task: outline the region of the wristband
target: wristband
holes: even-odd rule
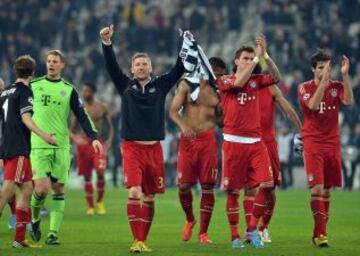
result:
[[[270,57],[266,51],[264,55],[265,60],[268,60]]]
[[[259,57],[257,56],[256,55],[252,61],[253,62],[256,64],[259,62]]]

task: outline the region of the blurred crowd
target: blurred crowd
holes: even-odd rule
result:
[[[13,80],[12,65],[16,56],[23,54],[31,54],[38,62],[37,75],[45,75],[44,55],[48,49],[59,48],[66,54],[67,62],[64,77],[79,87],[84,81],[92,81],[97,84],[100,98],[108,103],[113,113],[113,121],[117,132],[113,151],[118,152],[118,144],[120,140],[119,119],[121,118],[120,99],[115,93],[109,77],[105,72],[98,33],[103,25],[115,24],[115,44],[119,63],[128,74],[131,56],[136,51],[147,51],[152,58],[155,76],[165,71],[175,62],[178,46],[178,29],[190,29],[204,49],[208,56],[219,56],[225,59],[231,71],[233,55],[236,49],[243,44],[252,44],[256,35],[261,32],[265,32],[268,42],[268,51],[278,65],[285,80],[279,85],[286,96],[298,110],[296,88],[299,83],[312,78],[312,74],[309,59],[316,48],[325,48],[333,55],[333,77],[339,79],[339,67],[341,55],[346,54],[351,60],[351,73],[356,102],[356,106],[342,110],[341,115],[342,137],[344,161],[345,185],[350,189],[356,168],[360,163],[360,64],[360,24],[360,0],[302,0],[264,0],[260,1],[238,0],[147,0],[140,1],[122,0],[61,0],[57,1],[35,0],[1,0],[0,5],[0,76],[8,84]],[[278,115],[276,124],[278,128],[279,139],[284,168],[289,168],[286,186],[292,186],[291,167],[300,160],[293,157],[290,149],[292,129],[282,116]],[[168,136],[164,144],[165,157],[170,169],[174,168],[176,160],[176,144],[178,133],[173,123],[167,118]],[[119,153],[112,157],[112,166],[121,165]]]

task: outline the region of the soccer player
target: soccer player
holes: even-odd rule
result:
[[[56,139],[58,142],[58,146],[50,146],[46,144],[36,135],[32,133],[31,142],[32,151],[30,156],[34,172],[33,178],[35,187],[31,202],[32,210],[32,226],[30,234],[34,241],[39,241],[41,237],[40,226],[41,217],[40,211],[44,204],[47,194],[52,190],[53,192],[50,207],[50,229],[47,237],[46,244],[51,245],[59,245],[58,233],[63,219],[65,206],[65,186],[68,181],[70,165],[70,137],[68,125],[68,120],[70,113],[70,109],[74,113],[86,135],[91,139],[95,152],[102,152],[102,145],[97,139],[97,132],[86,112],[73,85],[68,82],[61,77],[62,71],[65,66],[65,59],[63,54],[58,50],[52,50],[47,53],[47,75],[33,80],[31,84],[34,95],[34,119],[40,127],[46,131],[54,131]]]
[[[15,230],[16,224],[16,198],[15,193],[11,199],[9,199],[8,204],[10,208],[10,214],[9,223],[8,225],[10,230]],[[5,88],[5,84],[3,80],[3,79],[0,78],[0,94]],[[3,161],[4,160],[0,159],[0,169],[3,169]]]
[[[275,188],[277,186],[281,186],[280,159],[279,161],[278,145],[276,140],[275,127],[275,105],[279,106],[288,119],[292,122],[296,129],[297,133],[301,134],[301,122],[296,112],[283,95],[281,90],[275,85],[259,90],[260,113],[261,115],[260,119],[261,123],[262,139],[265,143],[268,152],[272,170],[273,172],[274,187],[270,192],[269,199],[267,203],[267,208],[264,215],[261,217],[259,225],[259,233],[263,242],[271,243],[271,239],[268,228],[274,209],[276,201]],[[255,195],[254,191],[245,189],[245,194],[243,202],[245,217],[248,226],[249,226],[252,212]]]
[[[214,187],[216,180],[218,168],[217,165],[217,142],[214,128],[217,121],[221,120],[221,116],[216,115],[222,112],[217,111],[220,102],[218,96],[207,80],[200,80],[200,92],[197,100],[193,102],[190,97],[190,87],[185,78],[179,82],[176,94],[171,104],[170,111],[170,117],[179,127],[182,131],[180,139],[177,166],[177,182],[179,190],[179,197],[181,205],[186,215],[186,220],[182,236],[182,241],[189,241],[191,237],[193,228],[196,222],[194,216],[192,204],[193,198],[191,189],[199,180],[201,187],[200,218],[200,223],[199,242],[203,244],[208,244],[213,242],[208,238],[207,232],[211,217],[215,201],[214,194]]]
[[[328,247],[327,230],[326,230],[329,217],[330,197],[330,189],[334,187],[342,187],[341,166],[341,155],[338,117],[341,104],[352,106],[354,103],[354,99],[349,74],[350,61],[346,56],[342,56],[341,67],[342,82],[333,80],[330,80],[331,68],[330,55],[323,50],[319,50],[311,56],[311,64],[314,75],[313,79],[303,83],[298,86],[298,97],[303,117],[303,127],[302,131],[304,152],[304,163],[311,194],[311,199],[310,203],[314,221],[314,227],[312,240],[314,244],[319,247]]]
[[[158,77],[151,77],[152,67],[150,57],[145,53],[136,53],[132,58],[131,72],[135,78],[130,78],[122,72],[117,62],[112,46],[111,40],[113,33],[113,25],[101,29],[100,34],[102,41],[102,46],[107,69],[118,92],[122,98],[122,118],[121,123],[122,129],[122,139],[123,169],[124,183],[128,191],[128,196],[127,211],[129,222],[134,240],[129,252],[134,252],[151,251],[145,243],[154,215],[154,198],[156,193],[164,193],[164,167],[162,149],[159,141],[164,139],[164,103],[167,94],[183,74],[185,70],[182,61],[178,58],[175,66],[170,71],[170,72]]]
[[[19,188],[19,199],[16,206],[16,221],[15,238],[12,244],[13,248],[22,248],[24,247],[35,248],[40,246],[32,243],[25,239],[26,226],[30,221],[31,217],[30,204],[30,200],[33,187],[32,182],[32,172],[29,158],[30,150],[30,135],[31,131],[38,135],[44,142],[45,144],[56,145],[55,139],[49,134],[38,128],[32,119],[33,109],[33,94],[29,87],[30,82],[35,72],[35,61],[28,54],[17,58],[14,65],[14,69],[16,78],[15,83],[10,86],[1,92],[0,97],[0,121],[1,125],[0,148],[0,158],[4,160],[4,182],[0,199],[0,217],[7,202],[13,198],[15,192],[16,184]]]
[[[253,211],[247,231],[253,247],[258,248],[264,247],[257,229],[259,218],[266,212],[266,205],[274,185],[270,161],[265,144],[262,139],[260,119],[259,93],[259,89],[264,88],[277,83],[280,79],[280,74],[275,64],[266,53],[266,41],[265,36],[261,35],[256,38],[256,48],[244,46],[237,50],[234,61],[236,66],[236,74],[222,76],[218,81],[221,99],[225,115],[223,132],[224,140],[222,148],[223,159],[222,178],[222,189],[227,191],[227,213],[231,231],[232,248],[242,248],[244,246],[240,239],[238,228],[239,216],[239,191],[243,188],[257,192],[255,197]],[[264,57],[269,68],[271,75],[251,75],[258,62],[260,57]]]
[[[96,185],[97,189],[97,196],[96,213],[103,216],[106,212],[103,201],[105,189],[105,175],[107,158],[106,154],[111,145],[113,136],[113,128],[109,111],[107,107],[101,102],[95,99],[96,87],[92,82],[87,82],[82,86],[81,93],[81,97],[84,102],[84,106],[87,111],[97,130],[101,133],[104,124],[105,124],[107,133],[107,139],[104,143],[104,154],[95,153],[92,145],[91,140],[87,139],[83,131],[80,134],[73,134],[72,138],[77,145],[77,160],[78,174],[84,176],[84,187],[87,205],[87,215],[95,215],[95,208],[93,198],[92,169],[95,169],[97,174],[97,181]],[[78,125],[77,118],[72,119],[71,129],[72,133],[75,133]],[[103,141],[100,137],[98,141]]]

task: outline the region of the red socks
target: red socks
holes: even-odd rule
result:
[[[194,217],[192,203],[193,199],[191,190],[181,191],[180,189],[179,193],[179,197],[181,205],[186,215],[186,218],[188,222],[192,222],[196,219]]]
[[[245,196],[243,202],[244,214],[245,216],[246,226],[249,227],[251,217],[253,210],[254,197],[252,196]]]
[[[20,243],[25,240],[26,226],[31,220],[31,212],[30,208],[16,208],[16,223],[15,238],[14,240]]]
[[[213,189],[202,189],[202,193],[200,205],[200,234],[208,233],[207,232],[208,228],[212,214],[213,209],[215,201],[214,193]]]
[[[142,233],[142,223],[141,214],[142,214],[141,210],[140,199],[136,198],[128,198],[127,209],[127,211],[128,219],[133,236],[135,240],[142,241],[143,236]]]
[[[322,233],[322,235],[326,235],[326,221],[327,219],[326,208],[325,204],[324,199],[321,195],[313,194],[311,196],[311,200],[310,204],[314,220],[314,226],[313,237],[319,237]]]
[[[94,208],[93,195],[93,186],[91,181],[85,181],[84,187],[86,200],[87,202],[87,207],[90,208]]]
[[[274,191],[272,191],[271,197],[267,203],[267,208],[264,214],[261,219],[261,226],[260,224],[259,230],[262,231],[267,228],[268,228],[269,223],[272,217],[276,201],[276,197]]]
[[[103,200],[104,193],[105,191],[105,187],[106,183],[105,180],[98,180],[97,183],[97,202],[102,202]]]
[[[141,218],[142,224],[142,234],[141,241],[146,241],[152,222],[154,215],[154,201],[144,201],[142,205],[141,211],[142,219]]]
[[[248,231],[252,231],[256,229],[259,222],[260,216],[261,218],[264,214],[267,208],[267,204],[269,197],[269,196],[272,191],[272,187],[260,187],[258,192],[254,200],[253,211],[248,227]]]
[[[239,216],[239,205],[238,201],[239,197],[239,193],[237,192],[228,192],[226,206],[227,214],[231,232],[231,240],[234,240],[240,237],[239,234],[238,230]]]

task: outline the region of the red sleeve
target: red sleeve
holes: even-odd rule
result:
[[[298,87],[298,99],[299,103],[302,107],[306,107],[306,108],[308,107],[308,103],[310,99],[311,96],[310,93],[306,92],[305,88],[303,84],[300,84]]]
[[[259,89],[265,88],[275,84],[275,82],[272,76],[270,75],[257,75],[256,78],[257,82],[259,85]]]
[[[235,91],[240,89],[242,89],[234,86],[235,77],[234,76],[224,75],[226,76],[221,76],[221,77],[217,79],[217,82],[219,90],[223,92],[228,91]]]

